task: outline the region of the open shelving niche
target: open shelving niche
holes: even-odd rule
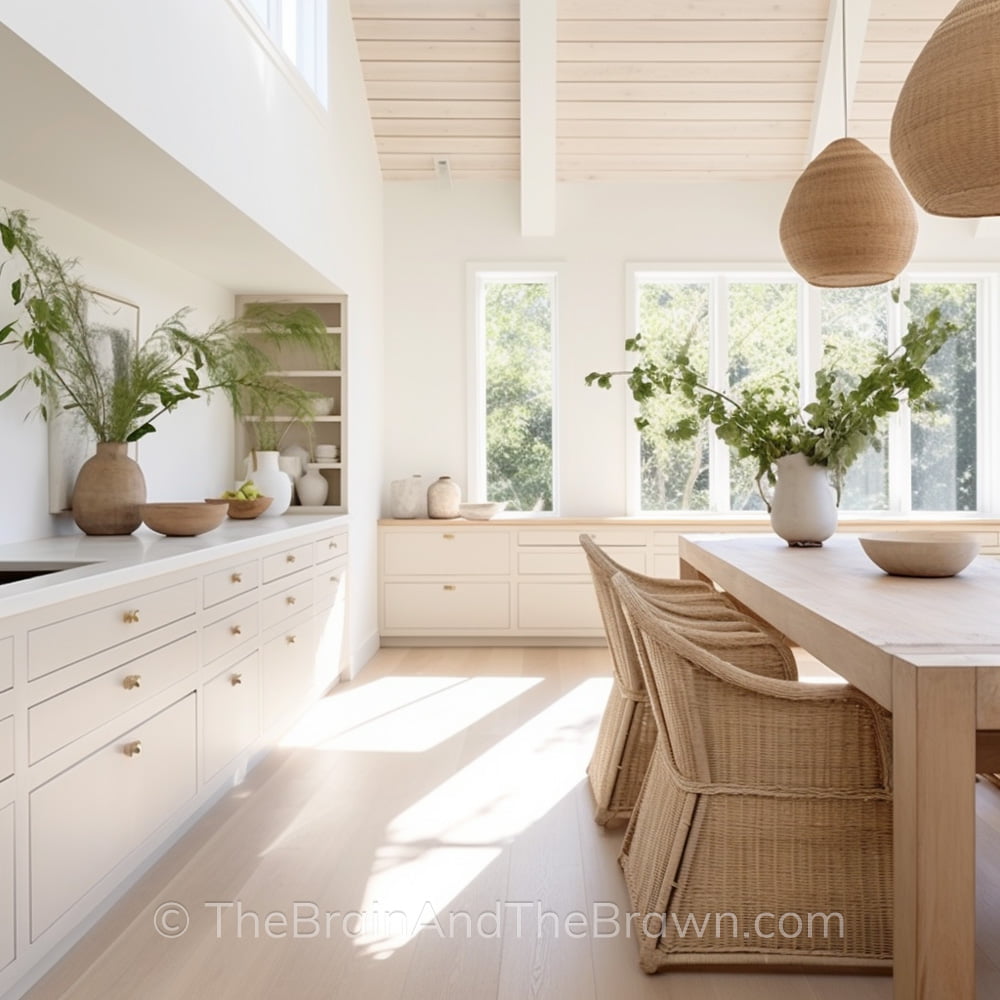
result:
[[[277,295],[242,295],[235,298],[238,315],[249,304],[258,302],[287,303],[291,306],[309,305],[320,316],[330,336],[336,338],[339,367],[331,369],[320,366],[320,362],[309,350],[297,345],[288,345],[274,354],[274,373],[320,395],[334,397],[334,406],[331,415],[317,416],[309,427],[291,417],[270,418],[275,422],[288,423],[289,427],[280,445],[280,450],[294,444],[303,447],[312,455],[316,444],[335,444],[340,451],[336,462],[318,462],[319,471],[329,483],[327,503],[321,506],[300,505],[295,497],[288,513],[345,513],[347,492],[346,374],[344,361],[346,356],[346,296]],[[237,421],[234,480],[243,477],[246,458],[255,444],[252,425],[259,417],[248,416]]]

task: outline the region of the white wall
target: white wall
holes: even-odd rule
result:
[[[189,303],[214,315],[231,315],[233,293],[252,291],[290,294],[342,290],[349,296],[349,435],[345,454],[351,463],[348,502],[352,515],[352,640],[356,661],[363,662],[377,643],[376,534],[381,480],[382,248],[382,195],[380,174],[347,0],[331,0],[329,7],[329,111],[312,99],[240,11],[237,0],[94,0],[83,5],[75,0],[0,0],[0,23],[98,100],[101,134],[111,134],[118,160],[132,148],[139,163],[161,154],[162,164],[130,172],[118,161],[107,164],[106,177],[92,165],[83,177],[75,177],[72,150],[67,150],[63,176],[53,176],[51,156],[40,167],[46,191],[58,192],[57,206],[38,213],[44,234],[56,249],[81,256],[93,281],[139,302],[145,319]],[[204,493],[212,476],[230,477],[232,428],[227,406],[220,400],[206,410],[197,403],[171,417],[171,427],[142,445],[140,456],[152,498]],[[213,235],[203,219],[231,219],[235,233],[248,221],[274,238],[253,243],[258,257],[247,262],[245,285],[237,269],[212,267]],[[44,487],[42,429],[32,424],[16,454],[33,508]],[[23,498],[9,504],[16,514],[10,519],[0,499],[0,542],[51,533],[50,518],[23,511]],[[227,288],[182,273],[191,263],[179,234],[189,233],[190,258],[200,262],[199,274],[227,274]],[[263,286],[270,259],[276,273],[304,274],[302,287]],[[0,121],[15,120],[11,105],[33,100],[30,88],[14,102],[0,104]],[[0,414],[0,430],[16,420],[9,400]],[[155,247],[175,262],[156,262],[147,251]],[[220,211],[200,200],[216,191]],[[107,108],[121,120],[120,129],[107,122]],[[177,191],[191,191],[191,200],[170,198]],[[109,234],[129,234],[130,247]],[[27,141],[20,152],[30,158],[34,146]],[[114,203],[114,184],[120,185],[121,204]],[[286,268],[291,259],[307,267]],[[157,218],[169,235],[157,232]],[[200,442],[194,456],[189,442]]]
[[[140,337],[147,337],[153,326],[180,308],[190,306],[189,327],[196,330],[233,313],[233,293],[115,237],[0,180],[0,206],[26,209],[48,246],[62,257],[81,259],[80,275],[93,287],[140,304]],[[209,406],[200,401],[189,401],[157,421],[157,432],[145,439],[139,450],[150,501],[199,498],[221,491],[230,477],[233,460],[232,412],[222,399]],[[38,399],[32,389],[25,389],[0,403],[0,455],[9,480],[0,491],[0,542],[25,540],[72,529],[67,517],[49,516],[46,427],[40,418],[23,419]],[[0,367],[5,387],[29,366],[26,357],[14,347],[0,347]],[[0,299],[5,319],[13,316],[9,301],[9,282],[15,275],[7,269],[0,280]]]
[[[567,516],[625,514],[627,399],[623,386],[605,391],[583,385],[588,371],[621,368],[625,362],[626,310],[625,270],[628,263],[663,263],[684,267],[743,263],[784,266],[777,226],[791,183],[561,184],[558,188],[556,237],[524,239],[519,232],[519,196],[516,182],[452,182],[386,184],[386,407],[385,480],[418,473],[428,476],[451,475],[465,486],[468,464],[466,429],[469,331],[466,274],[468,262],[561,263],[559,282],[559,355],[557,385],[560,513]],[[922,217],[916,262],[978,262],[990,270],[997,268],[1000,241],[975,239],[975,221]]]

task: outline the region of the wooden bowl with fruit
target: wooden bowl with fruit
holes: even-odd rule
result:
[[[206,502],[212,504],[228,503],[228,517],[235,519],[252,519],[257,517],[269,507],[273,498],[262,495],[252,481],[248,480],[237,490],[224,492],[220,498],[207,498]]]

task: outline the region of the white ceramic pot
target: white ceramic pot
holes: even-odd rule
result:
[[[329,483],[319,470],[320,466],[315,463],[306,463],[306,473],[296,481],[296,487],[300,503],[304,506],[323,506],[326,502],[329,489]]]
[[[777,480],[770,508],[771,529],[791,545],[820,545],[836,531],[837,521],[836,493],[829,480],[826,468],[820,465],[811,465],[804,455],[798,453],[784,456],[776,461]]]
[[[457,518],[460,512],[459,507],[461,500],[461,488],[449,476],[441,476],[428,487],[427,494],[428,517],[433,518],[448,519]]]
[[[423,511],[426,498],[426,490],[422,476],[417,473],[408,478],[392,481],[390,485],[390,513],[393,518],[410,519],[419,517]]]
[[[265,517],[279,516],[287,510],[291,502],[292,490],[292,481],[286,473],[278,465],[279,451],[258,451],[252,452],[248,464],[248,475],[263,495],[272,497],[272,503],[260,516]]]

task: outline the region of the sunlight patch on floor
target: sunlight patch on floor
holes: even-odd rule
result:
[[[317,703],[281,741],[282,746],[328,750],[391,753],[421,753],[458,734],[541,682],[537,677],[422,677],[387,677],[353,689],[335,693]]]

